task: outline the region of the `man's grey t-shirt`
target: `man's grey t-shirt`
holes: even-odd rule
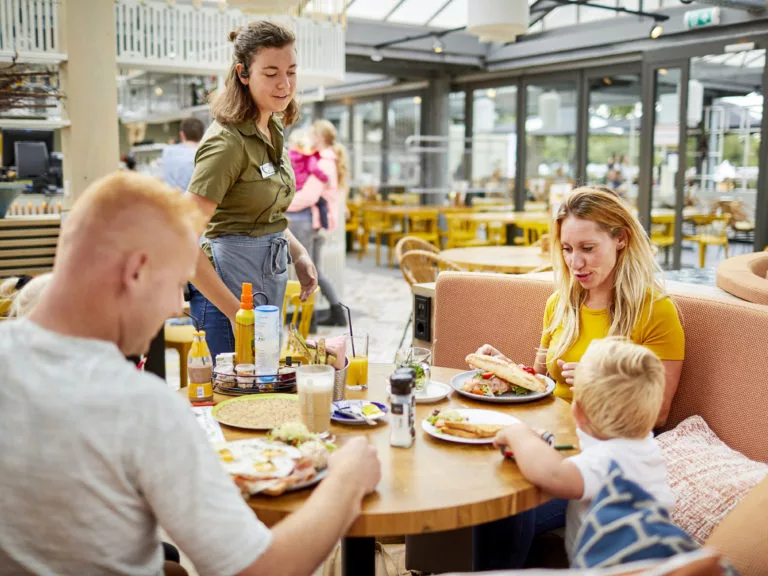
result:
[[[159,524],[191,559],[200,574],[234,574],[252,563],[270,546],[271,534],[242,499],[184,400],[157,378],[137,371],[112,342],[67,337],[44,329],[28,320],[0,322],[0,571],[4,574],[162,574],[162,552],[158,535]]]
[[[186,192],[190,182],[194,169],[195,157],[197,146],[184,143],[174,145],[170,145],[163,149],[161,160],[163,179],[166,183],[182,192]]]

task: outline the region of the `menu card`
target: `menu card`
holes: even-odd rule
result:
[[[192,410],[198,423],[206,433],[210,442],[226,442],[222,430],[218,421],[213,418],[212,413],[213,406],[192,406]]]

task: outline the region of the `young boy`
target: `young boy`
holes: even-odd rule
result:
[[[324,183],[328,181],[328,177],[318,166],[320,155],[318,151],[308,152],[305,135],[299,130],[292,132],[289,138],[289,148],[288,153],[294,172],[296,184],[296,191],[300,192],[310,175],[313,175]],[[321,197],[316,204],[318,208],[321,226],[324,230],[328,228],[328,203],[326,199]]]
[[[661,408],[665,385],[665,376],[663,364],[649,349],[619,339],[608,338],[591,342],[575,372],[572,409],[576,422],[581,454],[563,459],[556,450],[542,441],[541,436],[520,422],[499,432],[494,443],[512,453],[523,475],[542,490],[556,497],[570,499],[566,515],[566,548],[570,560],[575,552],[575,539],[592,499],[596,496],[607,477],[610,461],[616,461],[623,470],[625,477],[641,486],[663,505],[671,508],[674,504],[674,496],[667,482],[665,464],[659,447],[651,432]]]

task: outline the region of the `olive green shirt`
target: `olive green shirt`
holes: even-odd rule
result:
[[[231,125],[223,125],[215,121],[208,128],[196,152],[194,170],[188,191],[217,203],[217,207],[204,234],[206,238],[215,238],[222,235],[240,235],[256,237],[284,231],[289,226],[285,213],[293,198],[295,191],[295,179],[289,158],[284,149],[284,135],[281,123],[273,116],[269,122],[272,144],[268,140],[252,121]]]

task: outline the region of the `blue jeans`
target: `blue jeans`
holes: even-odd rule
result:
[[[257,237],[226,235],[210,240],[215,270],[224,283],[236,297],[240,297],[243,282],[249,282],[253,285],[254,305],[270,304],[282,309],[287,280],[288,248],[283,232]],[[206,341],[213,357],[219,354],[234,351],[235,344],[231,324],[228,318],[199,292],[195,287],[190,285],[190,311],[200,322],[200,328],[206,331]]]
[[[554,499],[534,509],[513,516],[477,526],[473,528],[473,570],[477,571],[522,568],[528,556],[533,540],[537,536],[565,525],[565,514],[568,500]]]

